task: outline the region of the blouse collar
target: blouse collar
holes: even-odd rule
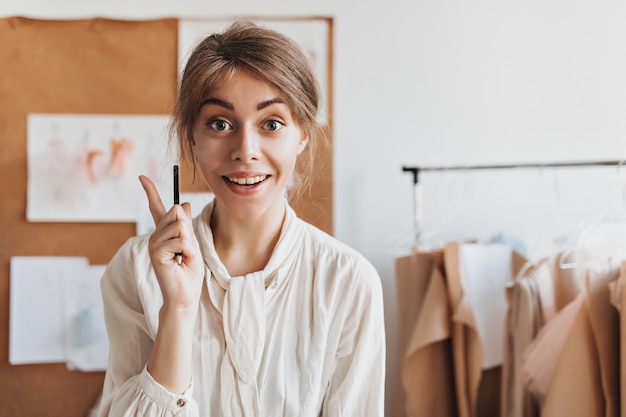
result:
[[[254,272],[251,274],[262,274],[266,287],[270,284],[275,274],[280,267],[288,262],[297,255],[302,245],[302,237],[303,227],[302,223],[298,218],[294,210],[286,203],[286,212],[279,238],[267,264],[261,271]],[[205,263],[211,274],[223,289],[227,289],[232,278],[223,263],[219,258],[216,251],[210,222],[211,216],[215,206],[215,199],[203,209],[201,214],[194,219],[194,226],[196,235],[198,239]]]

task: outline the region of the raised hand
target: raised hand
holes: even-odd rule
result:
[[[149,240],[149,251],[151,262],[156,274],[163,296],[163,307],[167,309],[196,309],[199,300],[204,276],[204,265],[198,242],[193,230],[190,204],[175,205],[167,212],[157,189],[151,180],[145,176],[140,176],[139,179],[147,195],[150,211],[156,227]],[[177,261],[176,254],[182,254],[182,262]]]

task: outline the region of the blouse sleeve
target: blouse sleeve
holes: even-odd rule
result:
[[[340,338],[333,371],[323,406],[322,415],[326,417],[337,417],[384,416],[385,360],[385,335],[383,301],[381,282],[377,272],[371,264],[365,262],[350,280],[351,284],[349,291],[355,291],[350,297],[345,297],[344,301],[349,299],[353,301],[346,304],[344,323]]]
[[[137,284],[137,277],[147,277],[148,271],[149,259],[139,259],[133,244],[134,240],[130,239],[117,253],[107,267],[102,278],[101,284],[105,318],[109,342],[109,360],[105,378],[101,405],[99,412],[99,417],[143,416],[147,417],[168,416],[195,417],[199,416],[197,404],[193,399],[193,387],[191,386],[181,395],[170,393],[153,379],[147,370],[146,365],[153,344]]]

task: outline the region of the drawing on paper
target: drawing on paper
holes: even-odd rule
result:
[[[28,194],[27,217],[29,221],[51,221],[134,222],[138,214],[138,205],[146,200],[137,178],[141,174],[149,176],[162,191],[167,187],[169,167],[176,161],[175,152],[169,152],[166,130],[168,120],[167,116],[32,114],[28,116]]]

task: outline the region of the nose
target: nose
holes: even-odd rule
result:
[[[240,129],[239,133],[236,138],[235,137],[231,156],[233,160],[239,160],[245,162],[258,159],[260,155],[260,138],[253,129],[245,127]]]

